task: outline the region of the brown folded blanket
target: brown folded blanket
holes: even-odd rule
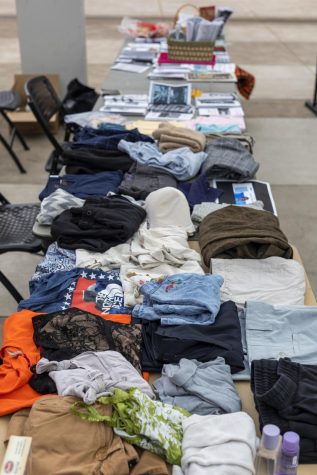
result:
[[[162,153],[165,153],[171,150],[183,147],[189,147],[192,151],[196,153],[200,152],[204,150],[206,145],[206,138],[204,134],[200,132],[195,131],[188,128],[178,127],[173,126],[167,123],[161,123],[158,128],[153,133],[153,138],[159,141],[159,148]]]
[[[260,259],[275,256],[287,258],[292,258],[293,251],[286,237],[279,227],[279,221],[277,217],[271,213],[250,208],[246,208],[237,206],[229,206],[209,214],[203,220],[199,229],[199,242],[202,256],[206,265],[209,266],[211,258],[249,258]],[[248,276],[241,276],[241,278],[248,278]]]

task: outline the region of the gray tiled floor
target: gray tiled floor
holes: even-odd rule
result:
[[[281,2],[289,7],[285,16],[294,17],[302,4],[301,18],[307,18],[306,10],[311,7],[311,18],[317,18],[317,1],[286,0],[282,2],[251,0],[236,0],[229,3],[238,10],[236,17],[251,18],[251,21],[231,21],[226,32],[230,42],[229,49],[235,62],[256,74],[257,83],[253,98],[245,104],[248,129],[256,138],[255,156],[261,165],[258,177],[271,182],[282,228],[289,238],[299,249],[313,286],[317,292],[317,256],[316,251],[317,219],[317,167],[316,163],[317,137],[316,131],[317,119],[303,106],[304,100],[312,96],[317,42],[316,24],[311,22],[278,22],[258,21],[265,15],[282,19]],[[116,15],[129,13],[131,2],[101,2],[97,0],[89,0],[86,4],[86,11],[91,15],[99,14],[98,18],[89,18],[86,23],[89,85],[99,87],[123,39],[116,29],[118,21],[100,17],[100,15]],[[15,202],[35,199],[47,176],[43,168],[51,148],[45,137],[28,138],[32,150],[23,152],[17,142],[16,149],[28,171],[28,175],[20,175],[12,161],[0,145],[0,190]],[[1,18],[1,13],[12,11],[14,1],[2,0],[0,4],[0,89],[8,88],[12,83],[13,74],[20,71],[15,18]],[[29,278],[39,257],[20,254],[0,256],[0,265],[17,286],[23,295],[27,295]],[[171,14],[182,1],[159,0],[152,2],[135,1],[133,15],[152,15]],[[5,315],[15,310],[15,303],[4,289],[0,286],[0,315]],[[118,5],[126,11],[120,13]],[[2,132],[7,130],[0,125]]]

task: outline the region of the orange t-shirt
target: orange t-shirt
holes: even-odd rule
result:
[[[33,374],[30,369],[31,366],[36,364],[41,357],[40,350],[35,344],[33,338],[34,331],[32,323],[33,317],[42,314],[23,309],[13,314],[6,319],[4,323],[3,336],[3,345],[0,351],[0,356],[4,362],[0,367],[0,416],[12,413],[20,409],[32,406],[35,401],[43,396],[32,389],[28,382]],[[131,324],[131,315],[125,314],[108,314],[100,316],[105,320],[111,320],[118,323],[127,324]]]

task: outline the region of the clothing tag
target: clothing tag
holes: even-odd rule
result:
[[[0,472],[1,475],[11,474],[14,475],[27,475],[27,464],[30,451],[31,447],[32,437],[15,436],[11,436],[8,445],[4,458]]]

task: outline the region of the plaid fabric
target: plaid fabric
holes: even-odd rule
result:
[[[202,173],[206,175],[208,179],[225,178],[240,181],[244,181],[254,177],[259,167],[259,165],[248,151],[245,146],[240,143],[238,139],[218,138],[207,145],[205,151],[208,155],[207,159],[202,166]]]
[[[206,135],[207,143],[208,144],[219,138],[229,138],[238,140],[242,144],[248,149],[251,154],[253,154],[253,147],[255,142],[253,137],[252,136],[248,134],[234,133],[220,133],[215,132],[211,133],[204,134]]]

